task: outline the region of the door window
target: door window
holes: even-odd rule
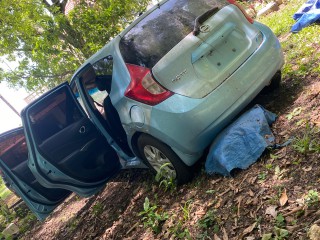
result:
[[[41,104],[36,104],[31,107],[29,116],[31,124],[32,131],[34,135],[35,140],[38,145],[42,143],[49,138],[55,134],[76,122],[80,120],[83,116],[82,112],[79,109],[75,103],[71,95],[67,92],[65,88],[60,88],[55,92],[50,95],[50,98],[46,98],[41,101]]]

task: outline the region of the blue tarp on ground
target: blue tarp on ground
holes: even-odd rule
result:
[[[299,10],[293,15],[294,20],[298,20],[297,21],[293,26],[292,25],[291,32],[297,32],[301,30],[303,28],[319,20],[320,20],[320,0],[308,0],[307,2],[303,4]]]
[[[259,105],[255,105],[252,109],[246,112],[242,115],[234,122],[219,134],[211,146],[205,165],[206,172],[210,174],[216,173],[221,174],[226,176],[230,176],[230,172],[234,169],[247,169],[252,163],[256,162],[266,148],[266,147],[275,145],[275,139],[269,127],[276,119],[276,115],[266,110]]]

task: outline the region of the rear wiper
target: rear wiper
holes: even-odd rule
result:
[[[200,33],[200,27],[202,23],[206,21],[209,17],[213,15],[217,12],[219,11],[219,7],[216,6],[211,9],[210,9],[201,15],[196,18],[195,20],[195,24],[193,32],[193,35],[196,36]]]

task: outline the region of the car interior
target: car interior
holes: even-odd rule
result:
[[[82,86],[84,89],[88,100],[95,115],[101,123],[105,129],[115,141],[128,156],[134,156],[128,144],[127,140],[127,136],[123,127],[118,113],[116,109],[112,103],[109,95],[111,91],[112,75],[101,75],[106,73],[97,71],[93,66],[88,66],[85,71],[81,73],[80,79]],[[97,106],[103,106],[103,111],[97,109]],[[105,97],[101,99],[101,93]]]
[[[11,173],[17,178],[22,181],[32,189],[33,189],[45,198],[52,202],[58,202],[64,199],[70,192],[66,190],[60,189],[49,189],[42,186],[36,179],[32,173],[28,166],[28,151],[23,131],[22,129],[13,136],[9,136],[10,138],[0,142],[4,143],[0,147],[0,158],[5,165],[10,169]],[[31,199],[36,202],[36,199]],[[28,195],[32,198],[30,194]]]
[[[119,163],[117,154],[108,144],[104,138],[87,117],[77,106],[71,93],[67,87],[62,87],[46,97],[41,101],[31,107],[28,115],[31,122],[31,126],[34,137],[39,153],[54,166],[67,175],[75,179],[86,182],[97,182],[105,179],[108,175],[112,175],[118,168]]]

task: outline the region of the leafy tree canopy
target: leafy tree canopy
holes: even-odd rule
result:
[[[7,66],[8,70],[0,69],[0,82],[5,81],[14,87],[23,87],[30,91],[45,87],[48,89],[62,82],[69,80],[75,70],[90,56],[98,50],[121,31],[124,27],[135,19],[141,12],[145,11],[146,7],[150,1],[144,0],[73,0],[78,3],[75,8],[66,15],[64,13],[67,0],[55,0],[51,5],[45,0],[0,0],[0,56],[8,61],[18,62],[18,67]]]

